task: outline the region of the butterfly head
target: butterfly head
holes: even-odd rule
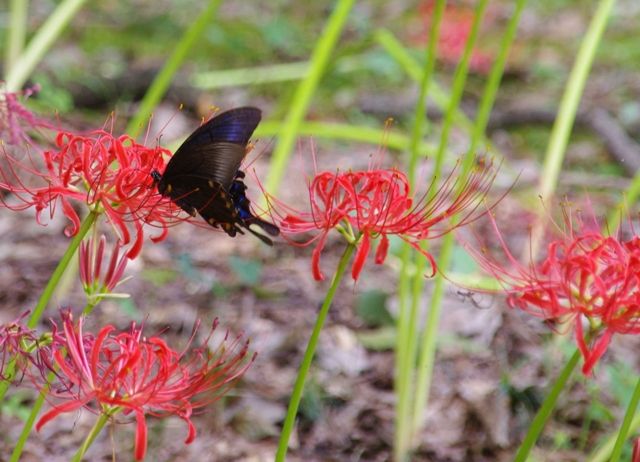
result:
[[[163,181],[163,177],[158,170],[154,169],[153,169],[150,174],[153,180],[154,185],[157,187],[159,193],[164,196],[168,193],[167,189],[170,189],[167,184]]]
[[[162,177],[162,176],[158,170],[154,169],[153,169],[150,174],[154,182],[154,184],[158,184],[161,181]]]

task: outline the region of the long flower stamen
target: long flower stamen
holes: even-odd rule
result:
[[[316,244],[312,257],[313,278],[322,279],[323,275],[319,268],[320,255],[326,242],[329,231],[334,228],[343,233],[349,242],[359,239],[352,270],[352,278],[357,279],[371,248],[373,239],[379,238],[375,255],[375,263],[384,263],[389,243],[388,235],[397,235],[428,258],[435,272],[435,262],[432,256],[419,245],[419,241],[440,236],[475,220],[485,212],[480,206],[495,177],[495,171],[489,168],[474,171],[469,178],[462,179],[456,176],[457,167],[430,197],[424,196],[415,203],[405,174],[396,169],[381,169],[373,167],[368,171],[326,172],[317,173],[309,185],[309,212],[299,212],[276,201],[276,212],[280,217],[280,225],[285,236],[316,231],[320,232],[297,245]],[[465,212],[456,222],[448,223],[448,219],[461,212]]]

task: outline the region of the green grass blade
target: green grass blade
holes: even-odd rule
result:
[[[577,111],[586,82],[588,78],[595,54],[603,34],[615,0],[601,0],[597,10],[583,39],[561,101],[557,117],[552,129],[545,157],[540,184],[540,193],[545,200],[550,199],[554,194],[569,138],[571,134]]]
[[[194,87],[207,90],[248,85],[258,85],[304,79],[310,74],[310,61],[301,61],[299,62],[287,63],[217,71],[201,72],[194,75],[190,81]],[[332,71],[338,74],[344,74],[372,67],[366,60],[367,54],[346,56],[337,60]]]
[[[362,142],[376,146],[380,146],[383,142],[385,147],[391,149],[399,151],[406,151],[409,147],[410,139],[404,133],[397,130],[384,130],[368,127],[337,123],[315,122],[302,122],[298,130],[299,135],[328,139]],[[263,137],[277,136],[281,131],[282,121],[266,120],[259,125],[255,132],[256,137]],[[436,146],[431,143],[421,142],[418,148],[420,152],[431,153],[435,151]]]
[[[422,78],[422,67],[418,61],[412,56],[404,45],[395,38],[392,33],[384,29],[379,29],[375,35],[375,39],[385,50],[405,71],[410,78],[419,84]],[[435,79],[430,83],[429,96],[433,101],[441,110],[445,111],[449,105],[451,95],[441,87]],[[456,107],[454,116],[455,124],[471,135],[475,124],[465,115],[463,111]],[[496,153],[500,153],[492,144],[488,138],[483,137],[481,141],[486,146]]]
[[[466,164],[471,162],[475,155],[476,146],[483,137],[502,77],[506,61],[517,31],[517,27],[527,0],[517,0],[514,11],[503,35],[499,51],[491,70],[485,86],[474,126],[469,150],[465,159]],[[435,357],[438,320],[434,322],[429,320],[421,343],[417,369],[416,390],[414,422],[414,431],[417,433],[423,424],[425,409],[428,401]],[[454,245],[454,235],[451,233],[444,237],[438,264],[441,269],[445,270],[449,267]],[[444,291],[444,279],[439,273],[436,277],[431,309],[436,315],[440,308],[434,309],[435,304],[440,305]]]
[[[22,52],[26,42],[27,24],[29,5],[29,0],[10,0],[9,22],[8,26],[7,39],[5,54],[5,74],[12,68]]]
[[[272,194],[277,193],[300,126],[305,116],[312,97],[329,62],[330,57],[345,25],[355,0],[338,0],[337,5],[328,20],[324,30],[319,38],[311,57],[309,74],[300,83],[296,89],[290,109],[281,128],[280,135],[272,156],[269,174],[265,183],[265,189]]]
[[[20,90],[43,57],[57,39],[66,26],[85,2],[85,0],[64,0],[57,7],[35,34],[20,57],[16,60],[6,74],[6,90],[10,92],[15,92]]]
[[[414,391],[413,382],[415,354],[410,348],[418,341],[410,342],[410,337],[416,334],[416,327],[410,323],[417,312],[420,295],[415,293],[416,284],[412,284],[412,277],[408,268],[415,264],[418,268],[414,273],[414,283],[417,278],[415,273],[422,275],[425,258],[416,254],[406,242],[402,252],[402,263],[399,279],[399,313],[397,326],[398,332],[396,339],[396,374],[395,378],[396,408],[394,436],[394,456],[396,460],[404,460],[410,448],[412,427],[411,399]],[[408,177],[412,191],[415,191],[415,179],[420,153],[420,146],[426,122],[426,100],[432,81],[435,66],[437,46],[442,18],[447,0],[437,0],[432,18],[428,44],[425,50],[425,57],[418,97],[414,112],[414,122],[411,134],[409,148]]]
[[[555,193],[560,172],[580,101],[592,66],[593,60],[612,10],[615,0],[601,0],[582,42],[565,88],[560,104],[557,117],[553,126],[546,152],[539,187],[539,192],[544,201],[550,201]],[[531,254],[535,256],[541,241],[546,221],[544,217],[543,204],[540,203],[539,218],[532,231]]]

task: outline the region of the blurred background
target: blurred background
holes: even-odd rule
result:
[[[282,239],[270,249],[249,235],[232,239],[217,231],[185,225],[172,228],[168,239],[158,244],[146,243],[141,258],[132,261],[126,272],[133,278],[118,288],[131,298],[104,302],[90,321],[96,327],[108,322],[124,327],[133,320],[144,321],[149,333],[169,328],[170,335],[185,339],[197,317],[207,322],[219,316],[221,325],[250,337],[258,358],[231,394],[195,419],[199,437],[185,447],[186,428],[180,419],[151,421],[148,461],[272,461],[296,371],[328,282],[314,282],[310,267],[311,248],[293,246]],[[540,321],[508,310],[500,296],[469,292],[476,268],[460,247],[455,247],[452,280],[465,281],[464,288],[447,283],[428,411],[412,460],[441,462],[510,460],[539,405],[549,378],[573,351]],[[313,156],[322,170],[365,168],[373,155],[387,166],[401,166],[405,160],[433,7],[431,0],[361,1],[355,2],[313,94],[277,196],[302,210],[305,206],[307,180],[314,172]],[[269,175],[270,158],[299,83],[309,74],[309,62],[336,4],[328,1],[304,2],[277,0],[269,2],[219,2],[209,24],[190,50],[148,124],[145,119],[138,139],[172,149],[215,110],[251,104],[264,112],[250,161],[262,183]],[[330,312],[304,396],[288,461],[383,461],[391,459],[393,439],[393,357],[400,242],[394,241],[385,265],[368,264],[359,282],[345,280]],[[27,103],[34,112],[82,131],[103,127],[120,135],[137,112],[142,98],[180,38],[207,5],[202,0],[86,2],[26,82],[40,89]],[[525,250],[531,214],[537,205],[541,163],[571,68],[595,7],[587,0],[528,2],[522,14],[480,152],[503,162],[494,190],[496,196],[511,188],[498,209],[506,234],[512,233]],[[618,202],[640,163],[640,3],[634,0],[617,1],[585,89],[559,181],[557,197],[588,197],[599,214]],[[618,337],[594,379],[575,379],[539,444],[536,461],[585,461],[616,425],[633,388],[639,342],[631,337]],[[34,304],[67,244],[62,216],[41,228],[30,213],[0,212],[0,320],[6,323]],[[447,97],[474,18],[475,1],[449,1],[442,22],[419,176],[427,183]],[[483,17],[460,107],[463,113],[451,131],[447,148],[447,172],[469,147],[470,131],[464,117],[472,118],[515,5],[513,1],[491,0]],[[84,410],[57,420],[30,438],[23,460],[69,460],[95,418]],[[16,392],[2,404],[0,454],[8,454],[33,397]],[[91,449],[89,460],[110,460],[114,448],[120,460],[129,460],[135,427],[132,423],[103,434]],[[51,15],[58,2],[31,0],[28,11],[29,35]],[[331,236],[321,265],[330,275],[344,247],[338,235]],[[82,306],[82,294],[69,290],[57,295],[58,306]],[[249,198],[260,204],[261,189],[253,174],[248,176]],[[3,4],[0,25],[5,33],[11,17]],[[426,284],[424,298],[428,300],[433,286]]]

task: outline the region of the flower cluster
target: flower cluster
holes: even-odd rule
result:
[[[209,334],[199,347],[191,347],[197,331],[195,328],[188,346],[181,353],[171,348],[158,336],[144,337],[141,327],[134,325],[128,330],[119,332],[111,325],[104,326],[95,336],[84,332],[82,316],[76,323],[69,312],[63,312],[62,328],[49,347],[37,351],[38,362],[56,373],[53,383],[43,382],[44,373],[29,374],[38,387],[47,389],[47,399],[54,402],[52,409],[43,414],[36,425],[37,430],[61,414],[74,411],[83,407],[107,417],[116,417],[118,413],[132,414],[136,419],[135,457],[138,461],[145,457],[147,444],[147,416],[160,417],[177,416],[184,420],[188,428],[185,444],[191,443],[197,434],[191,419],[195,410],[213,402],[224,394],[247,369],[255,357],[249,354],[248,343],[239,336],[231,339],[227,334],[215,350],[208,349],[212,334],[218,325],[215,321]],[[59,331],[54,324],[54,333]]]
[[[14,210],[22,210],[31,207],[35,208],[37,220],[42,223],[42,213],[48,209],[51,217],[59,204],[71,224],[67,231],[67,235],[74,235],[79,231],[80,219],[72,203],[86,204],[93,211],[105,214],[116,230],[123,245],[132,244],[127,253],[128,258],[134,258],[140,251],[143,240],[143,224],[150,223],[160,228],[162,233],[150,239],[157,241],[166,237],[168,221],[179,212],[169,199],[162,198],[155,189],[150,171],[164,168],[165,159],[171,152],[159,147],[150,148],[137,143],[128,136],[115,137],[106,131],[99,130],[83,135],[62,131],[55,136],[54,148],[42,151],[40,159],[28,154],[26,160],[4,151],[6,163],[0,169],[0,189],[12,193],[15,201],[1,200],[5,206]],[[131,223],[136,234],[133,238],[129,229]],[[28,182],[25,177],[32,178]]]
[[[582,225],[575,229],[569,225],[568,230],[565,234],[549,243],[545,258],[537,265],[521,265],[510,252],[493,219],[492,223],[500,237],[501,246],[510,264],[506,267],[468,245],[468,250],[474,255],[484,269],[495,276],[503,284],[510,307],[517,308],[544,319],[553,325],[567,323],[572,323],[577,344],[584,358],[583,373],[588,376],[597,362],[605,352],[614,333],[629,334],[640,334],[640,237],[624,240],[614,236],[608,236]]]
[[[320,269],[320,255],[326,243],[329,231],[335,228],[358,246],[352,269],[353,280],[358,279],[371,247],[372,238],[381,237],[375,253],[375,263],[382,264],[388,252],[390,235],[397,235],[428,258],[435,273],[436,267],[433,257],[418,244],[422,241],[442,236],[457,226],[463,226],[478,217],[477,209],[492,183],[496,172],[485,166],[476,168],[468,177],[455,177],[453,171],[436,192],[414,200],[406,175],[397,169],[370,169],[365,171],[323,172],[316,175],[309,188],[310,212],[299,212],[282,206],[277,208],[285,211],[280,222],[281,231],[288,235],[317,231],[316,235],[301,245],[306,245],[317,242],[312,257],[312,269],[315,280],[322,280],[324,276]],[[466,210],[456,223],[447,221],[454,216]]]

